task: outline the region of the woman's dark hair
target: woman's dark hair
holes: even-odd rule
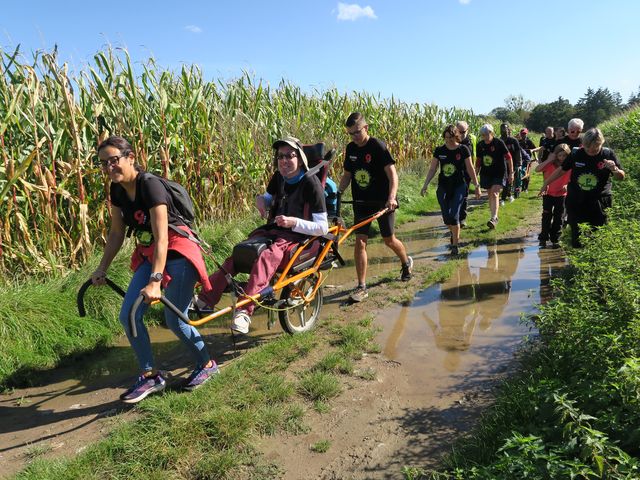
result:
[[[97,152],[99,153],[101,149],[108,147],[113,147],[118,149],[122,155],[128,156],[129,154],[134,153],[133,148],[129,142],[125,138],[118,136],[110,136],[98,145]],[[144,172],[144,170],[137,162],[135,158],[133,167],[139,172]]]
[[[128,155],[133,152],[133,148],[127,140],[122,137],[118,136],[111,136],[101,142],[97,149],[97,152],[104,148],[110,146],[118,149],[122,155]]]
[[[443,139],[447,133],[458,142],[460,141],[460,133],[456,126],[452,124],[448,124],[445,128],[442,135]]]

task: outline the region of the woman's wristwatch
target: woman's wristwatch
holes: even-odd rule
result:
[[[151,273],[149,280],[158,282],[162,281],[164,277],[162,272]]]

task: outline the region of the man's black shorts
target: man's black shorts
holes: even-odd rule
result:
[[[385,214],[377,219],[377,220],[381,235],[384,238],[392,236],[394,232],[395,218],[395,211],[392,211]],[[374,207],[354,205],[354,219],[355,225],[365,219],[372,216],[383,208],[385,204],[381,203],[379,208]],[[355,230],[356,235],[357,234],[369,236],[369,234],[371,223],[368,224]]]

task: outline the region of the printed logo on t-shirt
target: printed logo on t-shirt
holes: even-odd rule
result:
[[[153,244],[153,236],[152,232],[140,230],[136,230],[135,233],[136,238],[138,243],[147,246],[151,245],[152,242]]]
[[[455,173],[456,169],[454,165],[450,163],[447,163],[449,164],[445,164],[442,168],[442,171],[444,175],[444,176],[449,177]]]
[[[368,188],[371,182],[371,177],[369,171],[362,169],[360,169],[355,172],[354,177],[357,184],[362,190]]]
[[[489,167],[487,166],[491,166],[493,162],[493,157],[492,157],[489,155],[485,155],[483,158],[483,165]]]
[[[367,153],[364,158],[364,162],[368,164],[369,163],[370,163],[372,159],[371,154]]]
[[[136,221],[137,221],[139,225],[141,225],[145,224],[145,222],[146,218],[143,210],[137,210],[134,214],[133,216]]]
[[[357,161],[357,156],[351,155],[349,157],[350,162],[351,161]]]
[[[596,187],[597,183],[597,177],[593,174],[589,173],[585,173],[580,175],[577,179],[578,186],[585,191],[591,191]]]

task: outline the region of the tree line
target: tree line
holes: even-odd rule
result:
[[[625,104],[620,93],[604,88],[588,88],[587,92],[574,105],[568,100],[560,96],[557,100],[547,103],[536,104],[520,95],[511,95],[505,99],[505,106],[495,108],[488,114],[502,121],[524,125],[530,130],[541,132],[548,126],[566,126],[570,118],[579,117],[585,122],[585,129],[594,127],[614,116],[632,107],[640,104],[640,89],[631,95]]]

